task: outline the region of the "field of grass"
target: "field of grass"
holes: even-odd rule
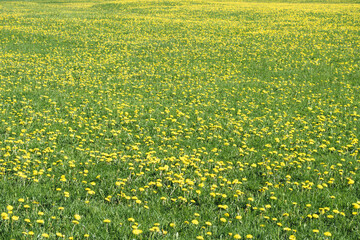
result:
[[[360,190],[360,144],[360,4],[345,3],[271,3],[230,1],[182,0],[66,1],[39,0],[35,1],[0,1],[0,239],[292,239],[360,239]]]

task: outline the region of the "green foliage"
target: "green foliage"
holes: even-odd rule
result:
[[[0,3],[0,223],[0,239],[35,239],[48,238],[85,239],[295,239],[359,239],[359,152],[360,6],[355,4],[314,4],[207,1],[8,1]]]

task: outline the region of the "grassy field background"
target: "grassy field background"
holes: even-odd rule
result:
[[[360,6],[355,1],[295,1],[281,2],[199,1],[51,1],[39,0],[35,1],[0,1],[0,239],[285,239],[359,239],[360,188],[359,184],[360,86]]]

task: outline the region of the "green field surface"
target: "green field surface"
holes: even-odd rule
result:
[[[237,1],[173,0],[113,1],[29,0],[29,1],[0,1],[0,239],[227,239],[328,239],[345,240],[360,239],[360,144],[360,7],[359,0],[339,1]]]

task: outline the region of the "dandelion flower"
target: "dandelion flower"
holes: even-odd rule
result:
[[[198,225],[199,224],[198,220],[193,220],[191,221],[194,225]]]
[[[138,235],[142,233],[143,231],[139,229],[134,229],[132,232],[133,234]]]
[[[239,234],[235,234],[234,237],[234,239],[241,239],[241,236]]]
[[[49,234],[45,233],[44,232],[41,236],[45,238],[49,238]]]
[[[2,214],[1,212],[1,218],[4,220],[10,219],[9,218],[8,214],[3,212]]]

